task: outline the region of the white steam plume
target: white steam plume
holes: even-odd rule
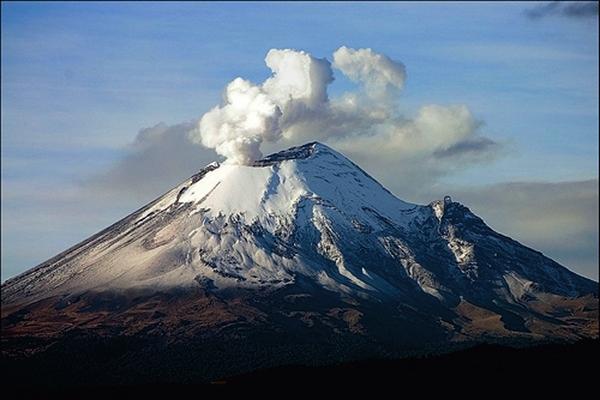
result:
[[[329,61],[325,59],[317,59],[302,51],[271,49],[267,54],[265,61],[266,65],[272,70],[273,75],[263,83],[263,88],[280,106],[284,106],[291,101],[300,101],[310,108],[318,106],[327,101],[327,85],[333,81],[333,75]]]
[[[282,142],[287,146],[314,140],[325,140],[359,160],[369,158],[374,151],[382,165],[403,163],[404,170],[425,164],[423,171],[433,176],[457,166],[490,158],[497,145],[494,141],[478,134],[481,125],[473,116],[466,106],[424,105],[412,119],[401,116],[395,103],[406,78],[404,65],[370,49],[354,49],[343,46],[333,53],[333,66],[358,85],[357,89],[332,99],[328,97],[327,88],[334,78],[331,63],[325,59],[318,59],[303,51],[271,49],[264,60],[273,73],[260,86],[238,77],[226,87],[223,103],[203,115],[196,129],[191,132],[191,140],[213,149],[232,163],[249,164],[262,156],[261,147],[264,143]]]
[[[281,125],[284,112],[289,115],[295,114],[293,108],[313,109],[327,102],[327,86],[333,79],[330,63],[324,59],[317,59],[302,51],[271,49],[264,60],[273,73],[260,87],[238,77],[227,86],[224,96],[224,105],[215,107],[202,116],[197,130],[191,132],[192,141],[200,142],[207,147],[215,149],[217,153],[226,157],[229,163],[248,164],[262,156],[260,148],[263,141],[274,142],[280,139],[282,134]]]
[[[359,49],[357,50],[343,46],[333,53],[334,67],[341,71],[354,82],[358,82],[363,84],[368,94],[375,97],[387,94],[390,90],[395,89],[399,90],[403,87],[405,79],[405,68],[402,63],[395,61],[384,55],[375,52],[370,49]]]
[[[216,107],[205,114],[200,120],[199,127],[201,133],[200,140],[203,145],[214,149],[233,163],[245,164],[261,157],[260,146],[263,140],[277,141],[281,134],[279,122],[282,113],[280,109],[262,89],[243,79],[237,78],[227,86],[224,97],[225,105]]]

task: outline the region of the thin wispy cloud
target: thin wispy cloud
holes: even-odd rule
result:
[[[552,16],[557,16],[578,19],[598,17],[598,1],[552,1],[544,4],[540,4],[526,10],[525,15],[529,18],[534,20]]]

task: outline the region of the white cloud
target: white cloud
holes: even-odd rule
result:
[[[316,109],[327,102],[327,86],[333,79],[329,61],[322,59],[317,59],[302,51],[271,49],[264,60],[274,74],[259,86],[241,78],[236,78],[227,87],[224,96],[224,105],[215,107],[202,116],[197,129],[191,131],[191,140],[213,149],[219,154],[227,158],[229,162],[247,164],[261,157],[262,153],[260,147],[263,142],[277,142],[282,136],[281,125],[300,119],[311,109]]]
[[[343,46],[333,53],[334,67],[340,70],[353,81],[364,84],[368,94],[377,97],[384,95],[392,89],[402,90],[405,80],[405,68],[402,63],[395,61],[384,55],[376,52],[369,48],[357,50]]]
[[[325,59],[318,59],[302,51],[271,49],[267,54],[265,61],[266,65],[272,70],[273,76],[267,79],[263,84],[263,88],[280,106],[284,106],[291,101],[302,101],[310,108],[318,107],[327,101],[327,85],[333,81],[333,76],[329,62]]]
[[[214,108],[202,116],[197,128],[191,132],[192,141],[214,149],[231,162],[246,164],[262,156],[261,145],[274,149],[313,140],[325,141],[361,159],[375,154],[380,161],[405,167],[406,171],[416,171],[420,169],[406,166],[407,161],[425,166],[421,169],[430,176],[436,176],[454,168],[490,157],[498,147],[494,141],[481,135],[479,129],[481,125],[465,105],[424,105],[412,119],[401,115],[396,105],[397,97],[406,77],[404,65],[370,49],[355,49],[341,47],[333,53],[334,67],[359,84],[357,89],[332,99],[328,96],[327,87],[334,80],[331,65],[326,59],[318,59],[303,51],[271,49],[264,60],[273,75],[258,86],[238,77],[226,87],[223,105]],[[405,177],[409,180],[413,177],[408,172]]]
[[[260,146],[263,140],[276,141],[281,135],[279,120],[282,114],[281,108],[259,87],[241,78],[237,78],[227,86],[225,94],[225,105],[216,107],[204,114],[199,123],[199,129],[200,135],[192,135],[192,140],[201,143],[208,148],[212,148],[232,162],[236,163],[245,164],[261,157]]]

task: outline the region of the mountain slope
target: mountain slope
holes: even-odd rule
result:
[[[23,353],[23,338],[36,338],[27,345],[27,353],[79,334],[108,338],[117,336],[161,338],[171,343],[193,340],[246,340],[253,337],[257,352],[265,351],[264,340],[269,336],[271,344],[284,339],[288,350],[304,340],[322,347],[333,346],[338,357],[383,354],[402,348],[462,341],[575,339],[598,336],[598,284],[575,274],[545,256],[493,231],[466,207],[447,198],[427,205],[414,205],[398,199],[347,158],[319,142],[279,152],[247,166],[214,163],[153,202],[92,237],[31,270],[2,284],[2,327],[10,358]],[[295,351],[296,355],[278,361],[285,362],[305,356]],[[340,342],[353,344],[339,347]]]

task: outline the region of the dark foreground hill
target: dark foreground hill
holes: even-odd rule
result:
[[[90,381],[84,382],[74,379],[70,382],[53,380],[62,373],[49,374],[44,385],[33,385],[27,379],[27,375],[20,375],[3,364],[3,390],[12,394],[14,398],[89,398],[125,398],[181,396],[185,398],[198,398],[211,394],[241,389],[254,394],[276,389],[292,390],[296,393],[319,390],[333,390],[339,393],[357,390],[399,390],[404,387],[414,393],[445,396],[457,390],[464,392],[463,397],[479,397],[484,392],[500,395],[567,395],[571,398],[586,398],[596,386],[600,345],[599,340],[583,340],[573,344],[547,344],[530,347],[512,347],[501,345],[478,345],[448,353],[440,354],[436,352],[423,356],[400,359],[374,359],[322,366],[297,365],[263,369],[240,375],[219,377],[205,384],[150,382],[143,383],[99,384],[90,376]],[[40,373],[35,366],[27,371],[28,375]],[[109,358],[114,349],[107,349]],[[190,372],[181,370],[182,377]]]

